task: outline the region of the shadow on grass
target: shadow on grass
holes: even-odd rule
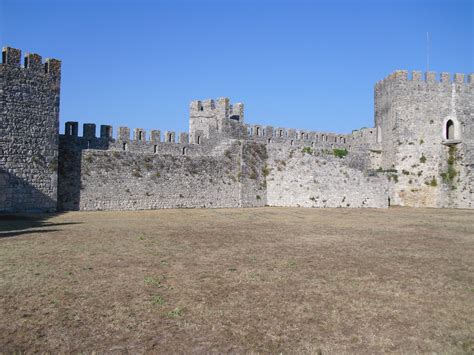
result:
[[[49,227],[55,227],[76,224],[81,224],[79,223],[66,222],[64,223],[52,223],[47,221],[60,213],[54,213],[52,214],[39,214],[35,215],[17,214],[0,214],[0,238],[14,237],[25,234],[32,234],[45,233],[57,231],[61,229],[52,229]]]

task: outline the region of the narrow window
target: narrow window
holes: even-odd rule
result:
[[[168,140],[166,141],[171,142],[171,136],[172,136],[170,132],[168,135]]]
[[[279,137],[283,137],[283,132],[281,129],[279,132]]]
[[[6,53],[7,55],[6,51],[2,51],[2,63],[5,64],[6,64],[7,60],[7,56]]]
[[[127,149],[127,143],[123,143],[123,151],[126,151]]]
[[[290,145],[294,145],[294,141],[292,139],[290,142]]]
[[[139,139],[141,142],[142,138],[142,131],[139,131],[138,137],[138,141]]]
[[[157,153],[157,145],[154,145],[154,153]]]
[[[187,152],[187,148],[185,147],[183,147],[182,152],[183,155],[186,155]]]
[[[268,138],[268,144],[272,143],[271,142],[271,138]]]
[[[87,143],[87,149],[91,148],[90,147],[90,140],[88,140]]]
[[[49,62],[46,62],[44,66],[45,72],[45,73],[49,73]]]
[[[454,139],[454,124],[452,120],[448,120],[446,124],[446,139],[449,140]]]
[[[256,127],[256,135],[259,136],[260,136],[260,127]]]
[[[200,144],[201,142],[201,136],[197,136],[197,144]]]
[[[24,57],[24,67],[27,68],[28,68],[29,64],[29,59],[28,57]]]
[[[204,111],[204,107],[202,105],[200,108],[200,111]]]

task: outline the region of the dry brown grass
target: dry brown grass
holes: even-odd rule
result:
[[[466,353],[474,351],[474,212],[462,210],[409,209],[396,208],[386,210],[261,208],[262,209],[181,210],[75,213],[19,219],[0,217],[0,351],[25,351],[190,352],[296,352],[300,353],[335,352],[391,352],[406,353],[423,352]]]

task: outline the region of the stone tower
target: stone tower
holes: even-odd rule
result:
[[[473,166],[474,162],[474,75],[455,74],[453,78],[449,73],[441,73],[439,79],[434,72],[429,72],[423,77],[421,72],[413,72],[409,76],[407,71],[397,71],[375,85],[375,124],[378,143],[382,146],[381,170],[394,171],[397,175],[392,194],[392,202],[399,205],[422,207],[454,207],[465,208],[472,207],[474,196]]]
[[[190,105],[190,127],[189,131],[190,137],[190,143],[199,143],[203,138],[208,140],[213,139],[230,138],[241,139],[245,137],[247,133],[246,128],[243,123],[244,119],[244,111],[243,104],[239,103],[231,105],[229,98],[219,98],[216,100],[192,101]]]
[[[21,63],[21,52],[17,49],[6,47],[2,49],[2,60],[0,67],[0,212],[22,212],[37,211],[42,212],[55,211],[57,206],[57,182],[59,110],[61,65],[60,61],[53,59],[47,59],[43,64],[41,56],[34,54],[25,54],[23,66]]]

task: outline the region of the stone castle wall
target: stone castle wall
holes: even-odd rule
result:
[[[232,104],[228,98],[191,102],[189,134],[168,131],[120,128],[115,132],[112,126],[101,125],[98,132],[95,124],[85,124],[80,137],[78,122],[66,122],[64,135],[58,135],[59,108],[60,62],[55,60],[42,61],[40,56],[33,54],[26,55],[24,67],[20,65],[20,50],[5,47],[0,68],[0,211],[109,210],[130,210],[164,208],[283,206],[324,207],[386,207],[391,204],[411,206],[473,208],[474,164],[474,76],[441,74],[439,81],[433,73],[427,73],[424,80],[419,72],[397,71],[375,85],[375,127],[356,130],[346,134],[248,124],[244,123],[244,106],[240,103]]]
[[[272,206],[325,207],[374,207],[379,208],[388,207],[390,194],[390,182],[384,177],[368,173],[367,169],[352,165],[349,152],[347,157],[341,158],[334,156],[331,151],[323,150],[314,150],[308,147],[302,149],[291,147],[274,145],[268,148],[270,172],[267,180],[268,198],[268,204]]]
[[[60,80],[60,62],[53,59],[47,59],[43,64],[41,56],[34,54],[25,54],[23,66],[21,64],[21,51],[11,48],[3,48],[0,69],[0,211],[12,212],[21,211],[55,211],[57,203],[57,178],[59,110]]]
[[[265,147],[251,142],[236,140],[229,140],[213,145],[204,137],[199,144],[191,144],[187,142],[187,135],[180,135],[180,142],[174,142],[174,132],[165,132],[162,142],[157,130],[151,133],[152,140],[147,140],[146,133],[143,129],[135,129],[133,139],[127,136],[128,128],[121,127],[117,139],[107,136],[111,131],[101,127],[102,137],[95,137],[95,126],[91,124],[84,125],[84,136],[77,137],[77,124],[69,121],[66,125],[66,132],[73,134],[60,135],[59,164],[59,210],[131,210],[165,208],[197,208],[240,207],[265,205],[265,194],[262,190],[263,182],[262,164],[265,157]]]

